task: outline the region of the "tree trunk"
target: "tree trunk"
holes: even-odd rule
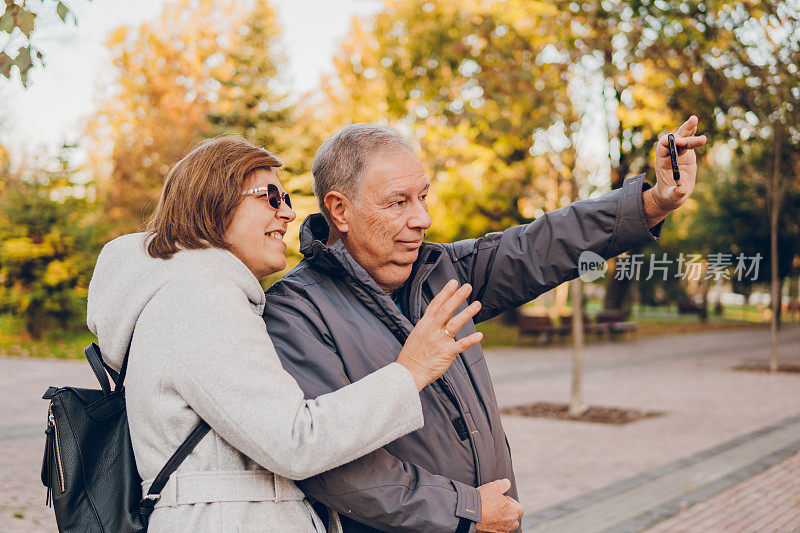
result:
[[[617,279],[614,272],[609,271],[607,275],[606,290],[604,298],[604,309],[617,309],[621,312],[623,319],[627,319],[631,314],[633,303],[633,289],[638,280],[634,279]],[[634,249],[630,250],[629,254],[642,254],[644,247],[639,247]]]
[[[777,329],[778,333],[780,333],[782,325],[782,316],[783,310],[782,299],[784,283],[786,278],[783,276],[779,276],[778,285],[779,304],[777,308],[777,321],[776,319]]]
[[[562,283],[554,289],[555,303],[555,307],[558,314],[563,314],[567,310],[568,306],[567,304],[570,296],[570,291],[571,283]]]
[[[788,319],[790,323],[794,322],[797,314],[800,313],[800,288],[797,283],[800,282],[800,275],[796,275],[789,276],[789,315]]]
[[[774,132],[774,158],[770,191],[770,201],[769,206],[770,214],[771,288],[771,305],[772,311],[770,325],[770,372],[776,372],[778,368],[778,324],[781,301],[779,275],[778,236],[778,226],[781,200],[780,179],[780,144],[778,140],[778,131]]]
[[[778,348],[778,325],[780,300],[778,276],[778,271],[777,222],[776,211],[773,206],[770,216],[771,277],[771,305],[772,311],[770,325],[770,371],[775,372],[778,368],[778,360],[777,356]]]
[[[571,395],[569,410],[570,416],[580,416],[585,410],[583,403],[582,392],[583,355],[584,343],[583,305],[582,284],[581,278],[577,278],[570,282],[572,293],[572,305],[573,309],[572,316],[573,344]]]
[[[25,325],[27,333],[35,340],[40,340],[45,330],[45,321],[42,317],[33,315],[27,315],[25,321]]]
[[[708,319],[708,296],[711,286],[710,280],[705,278],[707,271],[707,266],[704,270],[704,278],[702,284],[702,304],[701,309],[699,314],[699,318],[702,323],[706,323]]]

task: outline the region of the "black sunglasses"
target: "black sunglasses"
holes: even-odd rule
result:
[[[270,183],[265,187],[263,186],[254,188],[243,192],[242,195],[256,195],[260,198],[266,196],[271,207],[277,210],[280,209],[281,203],[282,202],[286,203],[287,207],[292,208],[291,201],[289,194],[285,192],[282,194],[276,185]]]

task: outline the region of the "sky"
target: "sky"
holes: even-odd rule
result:
[[[166,0],[72,0],[67,3],[77,16],[78,26],[63,24],[57,19],[54,9],[48,9],[37,22],[34,44],[45,53],[46,67],[31,71],[29,89],[23,89],[16,77],[9,81],[0,76],[0,143],[8,147],[12,153],[33,154],[45,150],[51,153],[64,142],[78,143],[82,119],[93,112],[95,101],[109,79],[110,58],[103,44],[107,34],[121,25],[137,25],[159,15]],[[288,81],[297,93],[315,88],[322,74],[332,69],[331,59],[348,30],[353,16],[368,16],[378,11],[383,3],[379,0],[272,0],[283,28],[283,40],[288,60]],[[50,1],[44,5],[51,8]]]

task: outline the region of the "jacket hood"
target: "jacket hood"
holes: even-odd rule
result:
[[[306,217],[303,222],[300,229],[300,251],[306,259],[310,259],[325,247],[329,234],[329,226],[327,222],[320,213],[315,213]]]
[[[265,299],[263,290],[253,273],[231,252],[217,248],[180,250],[169,260],[153,258],[146,252],[147,233],[134,233],[117,238],[105,245],[100,254],[89,286],[87,308],[87,326],[97,336],[103,359],[108,365],[117,370],[121,367],[139,317],[149,301],[163,285],[172,280],[183,279],[189,276],[202,276],[210,269],[221,270],[243,289],[250,301],[261,315]]]
[[[308,216],[303,222],[300,229],[300,252],[304,255],[304,260],[321,269],[331,274],[339,274],[346,271],[368,283],[372,281],[368,274],[361,267],[349,254],[341,241],[336,242],[328,248],[327,241],[329,234],[329,227],[323,216],[319,212]]]

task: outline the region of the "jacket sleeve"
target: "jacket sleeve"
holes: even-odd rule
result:
[[[659,238],[662,222],[648,230],[644,213],[642,193],[649,188],[642,175],[627,179],[622,187],[597,198],[579,201],[545,214],[529,224],[515,227],[477,239],[472,239],[444,245],[456,267],[461,283],[468,282],[474,287],[471,300],[481,300],[482,308],[473,321],[481,322],[533,299],[564,282],[578,277],[578,260],[582,252],[590,251],[607,260],[621,253]]]
[[[150,302],[162,313],[167,333],[163,339],[172,355],[166,375],[182,399],[222,438],[266,469],[289,479],[304,478],[348,462],[422,426],[423,420],[419,395],[410,372],[399,364],[389,365],[342,389],[312,400],[306,400],[298,384],[282,367],[260,316],[254,309],[241,289],[228,280],[182,280]]]
[[[339,513],[363,524],[382,531],[411,532],[454,532],[462,524],[460,531],[474,531],[482,516],[480,496],[476,488],[430,472],[414,464],[400,460],[383,448],[335,469],[298,482],[298,486],[308,495]],[[297,380],[308,398],[347,386],[349,382],[342,360],[337,354],[323,318],[303,299],[286,290],[277,291],[271,290],[268,295],[264,318],[283,365]]]

